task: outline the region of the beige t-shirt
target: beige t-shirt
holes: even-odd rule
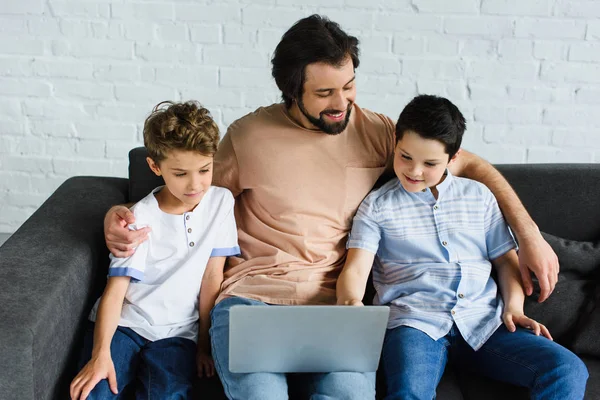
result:
[[[273,304],[336,304],[336,281],[344,264],[346,252],[345,245],[354,215],[358,207],[392,159],[394,144],[394,124],[388,117],[354,106],[347,129],[337,136],[301,127],[289,117],[283,104],[275,104],[255,111],[233,123],[224,137],[215,158],[214,185],[227,187],[236,198],[235,213],[242,257],[230,257],[226,269],[219,301],[226,297],[236,296],[254,299]]]

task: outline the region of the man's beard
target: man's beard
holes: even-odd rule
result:
[[[318,119],[309,114],[305,108],[303,102],[300,97],[297,101],[298,108],[307,119],[315,126],[324,132],[331,135],[337,135],[343,132],[348,125],[352,107],[354,102],[349,103],[347,108],[344,120],[339,122],[333,123],[327,123],[324,118],[325,118],[324,114],[339,114],[342,110],[332,110],[330,109],[320,112]]]

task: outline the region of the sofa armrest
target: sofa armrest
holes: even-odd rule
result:
[[[67,398],[66,389],[75,372],[84,322],[91,306],[105,284],[108,256],[103,237],[103,216],[112,205],[126,203],[128,186],[126,178],[77,177],[66,180],[50,197],[0,248],[0,399],[36,399]]]

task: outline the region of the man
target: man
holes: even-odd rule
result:
[[[215,363],[228,397],[232,399],[287,399],[287,380],[285,374],[231,374],[228,368],[228,350],[229,308],[234,305],[295,304],[336,304],[336,281],[345,260],[345,244],[356,209],[386,168],[391,169],[394,144],[394,123],[387,117],[362,109],[355,104],[356,87],[354,71],[359,64],[357,39],[344,33],[337,24],[315,14],[299,21],[286,32],[274,52],[272,73],[285,103],[261,108],[233,123],[221,143],[215,158],[214,184],[229,188],[236,198],[235,212],[242,256],[230,258],[217,304],[213,310],[211,334]],[[531,293],[530,269],[536,274],[543,289],[540,301],[547,299],[557,280],[558,266],[556,257],[508,184],[490,164],[465,151],[461,161],[455,164],[451,173],[481,181],[494,192],[521,246],[520,261],[527,292]],[[311,398],[369,399],[375,396],[375,374],[348,373],[305,374],[299,378],[302,390],[311,387]],[[132,216],[124,206],[110,209],[105,220],[107,246],[117,256],[128,256],[149,231],[127,232],[126,225],[132,222]]]

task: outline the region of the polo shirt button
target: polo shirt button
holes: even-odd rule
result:
[[[188,220],[190,219],[190,216],[188,215],[186,215],[185,219]]]
[[[442,244],[443,246],[447,246],[448,243],[445,241],[443,241]]]
[[[455,315],[456,313],[453,309],[451,312],[452,315]]]
[[[192,231],[191,227],[190,229],[189,227],[187,230],[188,233],[191,233]]]
[[[457,296],[462,299],[463,297],[464,299],[464,294],[461,293]]]
[[[189,245],[190,247],[194,247],[195,243],[194,242],[190,242]]]

